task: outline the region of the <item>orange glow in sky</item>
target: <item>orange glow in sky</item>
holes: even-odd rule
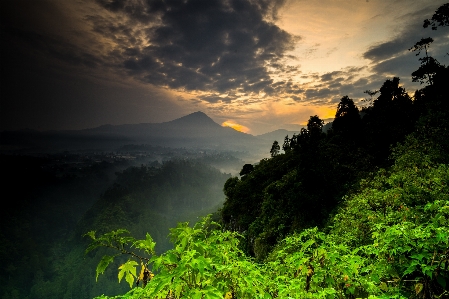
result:
[[[222,126],[226,127],[230,127],[236,130],[237,131],[241,132],[246,133],[250,131],[250,129],[242,125],[236,123],[232,121],[229,120],[222,123]]]

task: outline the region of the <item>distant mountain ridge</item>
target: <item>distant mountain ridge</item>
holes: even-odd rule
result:
[[[297,134],[297,135],[301,132],[299,131],[291,131],[284,129],[279,129],[277,130],[259,135],[256,135],[256,138],[257,137],[264,140],[270,141],[272,142],[276,140],[277,141],[280,143],[282,143],[287,135],[291,138],[294,135],[292,134]]]
[[[20,143],[35,147],[57,150],[90,149],[112,150],[125,144],[146,144],[173,147],[206,148],[241,151],[258,151],[267,146],[265,140],[252,135],[237,131],[229,127],[223,127],[215,122],[203,112],[198,111],[171,121],[159,123],[149,123],[114,125],[103,125],[98,127],[80,130],[36,132],[1,132],[1,147],[13,143]]]
[[[215,122],[203,112],[198,111],[174,120],[160,123],[150,123],[130,124],[106,126],[102,126],[95,128],[82,130],[82,134],[79,130],[76,134],[101,135],[117,136],[131,138],[141,141],[144,141],[149,138],[156,138],[161,140],[178,139],[186,140],[187,139],[219,139],[225,137],[235,139],[239,139],[258,140],[253,135],[247,134],[228,127],[223,127]],[[224,139],[220,143],[226,143]]]
[[[98,127],[80,130],[84,132],[105,132],[124,133],[135,132],[140,133],[144,130],[150,130],[166,128],[174,129],[185,128],[184,127],[197,129],[203,127],[214,128],[221,128],[221,126],[213,121],[211,118],[204,113],[199,111],[187,115],[177,119],[165,122],[159,123],[145,123],[133,124],[111,125],[103,125]]]

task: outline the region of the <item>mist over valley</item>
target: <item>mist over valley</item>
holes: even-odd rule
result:
[[[7,266],[7,273],[1,276],[2,293],[10,293],[11,287],[32,298],[49,298],[50,294],[64,294],[70,298],[81,298],[97,296],[103,293],[118,294],[126,291],[126,286],[117,284],[115,274],[110,271],[96,283],[92,283],[92,274],[98,255],[84,256],[85,241],[82,235],[93,229],[103,233],[113,229],[124,228],[130,230],[135,236],[142,237],[148,232],[153,236],[157,244],[156,250],[161,253],[171,248],[168,238],[169,230],[179,222],[189,221],[194,224],[200,217],[218,212],[224,201],[223,185],[231,176],[238,176],[244,163],[254,163],[269,155],[270,138],[266,136],[261,138],[219,125],[202,112],[197,112],[169,122],[114,126],[106,125],[90,129],[75,131],[1,131],[0,163],[7,177],[2,185],[6,194],[15,194],[2,211],[1,223],[4,249],[1,253],[1,259]],[[21,267],[29,267],[29,272],[18,272]],[[13,285],[7,282],[12,274],[15,278]],[[64,274],[66,266],[71,269],[68,274]]]

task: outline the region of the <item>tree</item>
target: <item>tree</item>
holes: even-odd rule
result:
[[[251,164],[245,164],[239,174],[241,175],[239,176],[244,176],[251,173],[254,169],[253,165]]]
[[[278,142],[275,140],[273,143],[270,151],[271,157],[274,157],[278,155],[280,150],[280,146]]]
[[[437,73],[444,70],[444,66],[443,66],[434,58],[428,55],[428,49],[433,41],[429,36],[428,38],[423,38],[413,46],[410,50],[414,52],[417,51],[416,56],[419,56],[422,51],[425,51],[425,56],[419,59],[421,63],[419,69],[412,73],[412,81],[415,82],[426,83],[429,85],[434,85],[434,78]],[[424,20],[423,28],[431,26],[432,30],[437,30],[438,26],[444,27],[449,26],[449,3],[446,3],[438,8],[432,18]]]
[[[324,121],[320,119],[316,114],[315,116],[311,116],[307,124],[307,129],[310,136],[316,136],[321,134],[324,123]]]
[[[389,79],[385,81],[379,91],[380,93],[379,97],[374,101],[374,109],[383,109],[388,107],[395,101],[397,102],[403,99],[410,100],[410,98],[407,93],[403,87],[399,86],[400,79],[397,77],[395,77],[391,80]]]
[[[358,108],[357,108],[352,99],[351,100],[348,96],[344,96],[340,101],[337,110],[334,121],[333,120],[332,127],[333,131],[337,134],[349,136],[347,135],[354,135],[350,133],[356,133],[360,129],[361,121]],[[351,137],[356,137],[355,135]]]
[[[424,20],[423,28],[428,28],[426,27],[431,26],[432,30],[437,30],[437,26],[442,26],[440,27],[449,26],[449,3],[446,3],[438,8],[432,17],[433,18]]]
[[[290,149],[294,149],[298,144],[298,135],[295,133],[289,141],[289,147]]]
[[[387,162],[387,158],[390,152],[391,145],[403,140],[404,137],[413,130],[413,125],[417,118],[413,108],[413,103],[410,97],[404,88],[399,85],[400,80],[397,76],[392,79],[389,79],[384,82],[379,91],[379,96],[373,101],[373,105],[363,110],[365,114],[362,120],[363,129],[365,133],[363,136],[366,149],[373,158],[374,163],[378,165]]]
[[[289,151],[291,148],[291,139],[288,138],[288,135],[287,135],[284,140],[284,144],[283,144],[282,148],[284,151],[285,152]]]
[[[366,102],[368,107],[371,106],[372,106],[373,102],[373,96],[374,96],[380,91],[378,90],[373,90],[375,91],[369,90],[365,90],[364,93],[370,96],[370,98],[366,98],[361,102]]]
[[[412,47],[413,48],[408,49],[414,52],[417,51],[416,57],[423,51],[425,52],[425,56],[419,59],[421,65],[417,70],[412,73],[412,82],[420,82],[421,84],[426,83],[429,85],[433,85],[434,81],[434,77],[438,71],[442,68],[441,64],[434,58],[428,55],[428,50],[431,44],[434,40],[429,37],[427,38],[423,38],[418,42]]]

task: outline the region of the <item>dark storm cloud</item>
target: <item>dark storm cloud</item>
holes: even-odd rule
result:
[[[333,105],[340,102],[342,96],[348,96],[354,100],[360,107],[367,104],[360,101],[368,96],[363,91],[370,90],[374,90],[379,89],[383,82],[387,79],[391,79],[392,75],[383,73],[366,76],[367,67],[347,67],[337,71],[330,72],[322,75],[312,73],[301,77],[311,81],[305,85],[299,86],[289,81],[288,83],[283,81],[277,82],[273,86],[289,94],[289,98],[296,102],[305,102],[317,105]],[[290,89],[286,87],[289,85]]]
[[[330,102],[338,102],[341,97],[346,95],[359,97],[370,83],[370,79],[364,78],[359,78],[367,67],[348,67],[337,71],[330,72],[319,76],[312,74],[308,77],[303,77],[306,79],[311,79],[314,85],[309,86],[305,92],[297,86],[293,86],[293,88],[297,88],[298,93],[303,93],[307,101],[311,101],[315,103],[328,103],[330,97],[331,98]]]
[[[416,41],[416,35],[411,35],[407,37],[400,37],[394,40],[382,43],[378,45],[370,47],[370,49],[364,53],[363,52],[363,57],[370,60],[375,61],[379,61],[383,60],[388,59],[396,55],[401,54],[407,49],[412,46],[415,39]]]
[[[378,74],[382,74],[386,75],[393,74],[398,77],[403,78],[410,78],[412,72],[419,68],[419,63],[418,59],[415,55],[411,54],[412,55],[401,55],[387,60],[383,60],[375,64],[371,69]]]
[[[215,0],[191,1],[117,1],[97,0],[98,4],[113,13],[113,18],[93,14],[86,19],[93,24],[94,31],[117,42],[117,48],[109,54],[119,61],[129,74],[139,79],[156,85],[179,89],[194,90],[207,90],[219,92],[225,92],[231,89],[250,92],[272,92],[270,75],[267,66],[276,67],[276,62],[283,58],[286,51],[293,49],[293,45],[298,39],[275,25],[271,20],[275,19],[277,10],[285,1]]]
[[[41,6],[25,1],[19,1],[22,6],[3,3],[2,24],[2,40],[10,46],[1,52],[3,57],[12,57],[11,61],[29,60],[34,66],[47,64],[46,72],[55,67],[65,67],[98,68],[99,72],[107,70],[118,74],[131,76],[154,85],[178,89],[223,92],[234,90],[241,92],[258,92],[273,93],[271,74],[283,71],[294,71],[284,67],[280,62],[293,47],[298,38],[277,27],[272,21],[276,19],[278,9],[284,4],[285,0],[241,0],[145,1],[133,0],[121,1],[97,0],[97,9],[90,9],[91,13],[82,17],[85,24],[90,24],[91,35],[77,35],[64,21],[65,17],[62,8],[49,1],[42,1]],[[51,12],[53,18],[58,19],[61,25],[59,31],[54,24],[46,24],[48,17],[42,16]],[[27,16],[37,12],[34,18],[24,18],[24,10]],[[29,68],[23,62],[21,68]],[[72,39],[74,33],[77,39]]]

